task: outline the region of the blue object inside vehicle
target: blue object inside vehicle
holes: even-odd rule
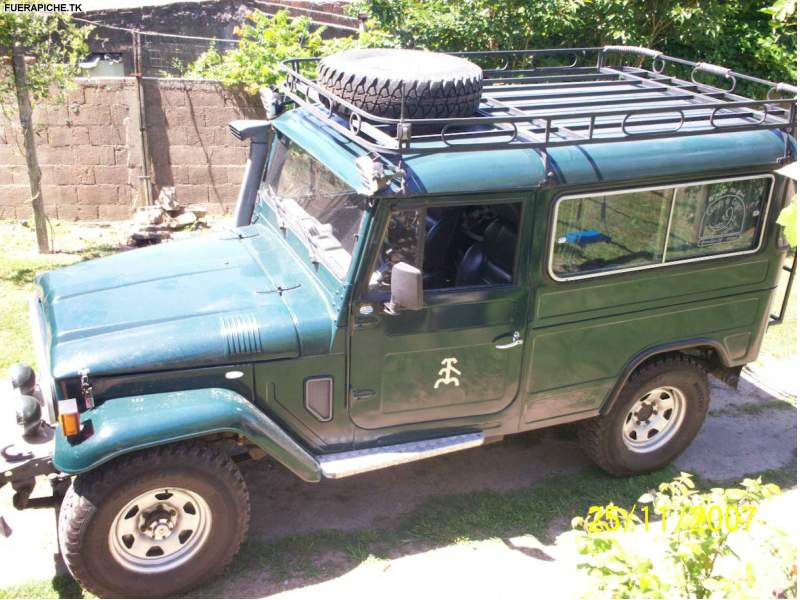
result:
[[[610,242],[612,238],[594,229],[580,231],[567,233],[565,237],[567,242],[583,246],[590,244],[602,242]]]

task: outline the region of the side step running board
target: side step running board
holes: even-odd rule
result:
[[[336,479],[441,455],[482,445],[485,441],[483,432],[479,432],[387,446],[317,456],[324,477]]]

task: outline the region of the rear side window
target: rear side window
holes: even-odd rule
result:
[[[757,247],[767,194],[771,183],[771,179],[762,179],[732,181],[678,188],[667,250],[667,262],[716,254],[750,250]]]
[[[555,248],[553,255],[553,271],[560,276],[588,273],[661,263],[667,229],[672,195],[671,189],[650,191],[639,191],[621,194],[563,199],[558,205]]]
[[[605,274],[621,270],[644,268],[674,262],[755,250],[758,246],[772,183],[772,177],[758,177],[598,195],[562,198],[557,202],[550,270],[555,277],[564,279]]]

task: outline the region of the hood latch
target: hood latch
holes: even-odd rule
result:
[[[94,395],[92,386],[89,380],[89,368],[84,368],[80,370],[80,381],[81,393],[84,403],[86,409],[93,409],[95,405]]]

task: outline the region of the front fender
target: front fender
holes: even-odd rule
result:
[[[273,421],[240,395],[230,390],[219,388],[210,388],[117,398],[108,400],[96,408],[82,414],[83,434],[79,442],[72,443],[58,431],[53,459],[54,465],[59,471],[69,474],[78,474],[92,469],[120,455],[150,447],[162,445],[214,433],[231,432],[242,434],[305,481],[316,482],[321,478],[320,466],[316,459],[289,436]]]

